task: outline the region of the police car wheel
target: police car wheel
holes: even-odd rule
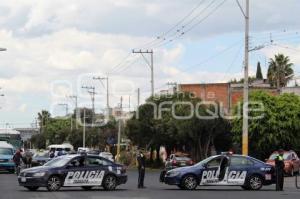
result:
[[[58,191],[61,187],[62,183],[61,185],[61,181],[59,177],[57,176],[52,176],[48,179],[47,186],[48,191]]]
[[[104,179],[103,181],[103,185],[102,183],[104,189],[108,191],[115,190],[117,185],[117,178],[115,176],[111,175],[107,175]]]
[[[196,177],[192,175],[188,175],[184,177],[182,181],[182,185],[181,183],[182,188],[188,190],[192,190],[196,189],[196,188],[198,184]]]
[[[94,187],[90,186],[82,186],[82,190],[83,189],[87,191],[92,189]]]
[[[247,187],[251,188],[249,189],[251,190],[258,190],[262,188],[263,182],[262,178],[261,177],[257,175],[252,175],[254,176],[250,176],[249,180],[248,178]]]
[[[37,186],[25,186],[25,188],[26,188],[30,191],[35,191],[39,189],[39,187]]]

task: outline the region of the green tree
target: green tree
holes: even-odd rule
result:
[[[257,63],[256,77],[257,80],[262,80],[263,79],[263,75],[262,74],[260,62]]]
[[[279,54],[275,55],[275,58],[271,58],[269,62],[269,66],[267,76],[268,80],[271,85],[272,86],[276,86],[277,89],[280,89],[281,87],[285,87],[290,80],[291,80],[294,73],[293,68],[292,70],[293,63],[291,63],[289,57],[282,54]]]
[[[146,104],[140,106],[138,110],[139,118],[135,117],[128,121],[126,128],[126,135],[132,140],[134,144],[159,151],[160,146],[164,146],[169,154],[174,149],[187,152],[192,155],[193,159],[197,161],[206,157],[210,154],[211,147],[215,145],[215,140],[224,138],[224,137],[229,130],[229,126],[228,122],[220,117],[213,119],[201,119],[197,117],[196,112],[197,111],[200,116],[208,116],[210,111],[214,111],[212,106],[202,105],[197,110],[191,110],[191,106],[180,102],[188,102],[195,106],[202,101],[198,98],[191,97],[190,93],[177,93],[171,96],[160,96],[158,99],[154,98],[149,98]],[[161,117],[154,118],[155,113],[153,103],[158,107],[163,103],[165,104],[160,108],[164,109],[161,113]],[[183,117],[188,116],[193,113],[191,118],[187,119],[178,119],[173,116],[171,110],[174,110],[175,115]],[[216,147],[221,150],[228,150],[228,148]],[[177,105],[172,108],[172,107],[176,102]]]
[[[299,133],[300,129],[300,101],[299,96],[292,94],[286,94],[278,96],[274,96],[262,91],[258,91],[250,93],[250,102],[262,103],[264,112],[256,111],[250,108],[257,108],[256,105],[250,104],[249,114],[251,117],[258,116],[263,116],[256,119],[249,119],[249,155],[262,159],[267,158],[271,152],[280,148],[283,148],[287,150],[292,149],[296,150],[299,149],[299,143],[300,137]],[[239,145],[241,144],[242,126],[242,117],[239,117],[232,121],[234,136],[234,141]]]

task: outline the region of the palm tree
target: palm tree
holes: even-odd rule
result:
[[[289,57],[282,54],[276,54],[274,60],[272,57],[269,62],[269,66],[267,76],[268,80],[271,85],[272,86],[276,86],[278,90],[279,89],[282,87],[285,87],[287,84],[293,77],[294,72],[292,68],[293,64],[294,63],[290,63],[290,61]]]
[[[48,121],[51,117],[51,115],[48,111],[44,110],[42,110],[39,114],[38,112],[38,117],[39,125],[42,133],[43,131],[44,133],[44,128],[46,125]]]

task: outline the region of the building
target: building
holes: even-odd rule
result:
[[[225,112],[229,112],[243,97],[243,83],[202,83],[200,84],[179,84],[178,89],[182,92],[188,92],[192,93],[197,97],[207,102],[218,102],[224,108]],[[261,90],[266,91],[274,95],[278,95],[278,91],[276,88],[272,88],[266,81],[262,80],[252,82],[249,86],[249,91]]]
[[[19,131],[21,136],[22,140],[25,141],[29,140],[32,136],[37,134],[39,133],[39,129],[37,128],[16,128],[13,130]]]

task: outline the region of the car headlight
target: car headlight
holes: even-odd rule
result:
[[[34,172],[33,177],[41,177],[45,175],[45,172],[37,172],[39,173],[35,173]]]
[[[174,177],[179,175],[181,173],[177,171],[169,171],[168,173],[167,171],[167,176],[170,177]]]

